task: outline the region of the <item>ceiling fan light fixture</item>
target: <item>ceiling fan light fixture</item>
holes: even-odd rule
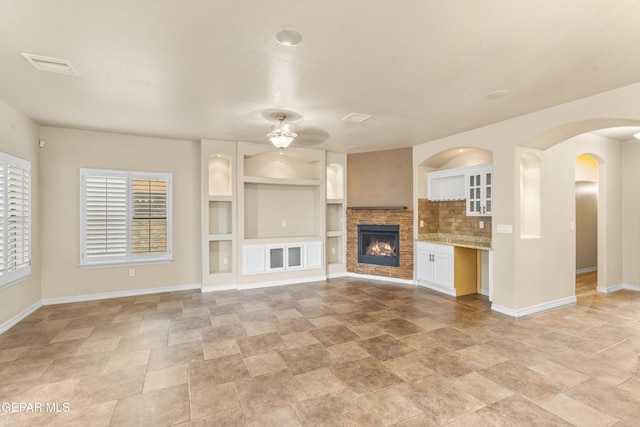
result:
[[[267,135],[271,143],[276,147],[282,150],[288,147],[290,144],[298,135],[294,130],[293,125],[287,123],[283,123],[287,116],[283,113],[278,113],[275,118],[279,120],[279,123],[271,126],[271,131]]]

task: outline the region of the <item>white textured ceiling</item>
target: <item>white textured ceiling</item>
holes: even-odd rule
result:
[[[203,138],[265,142],[274,112],[289,111],[301,135],[294,145],[346,152],[366,151],[411,146],[640,81],[640,3],[636,0],[447,0],[347,0],[181,0],[0,0],[0,99],[41,124],[194,140]],[[80,77],[36,71],[22,56],[21,52],[71,60]],[[297,26],[304,38],[297,47],[278,45],[274,35],[284,26]],[[341,118],[353,112],[375,115],[363,123],[342,122]],[[488,100],[486,95],[497,89],[509,89],[509,97]]]

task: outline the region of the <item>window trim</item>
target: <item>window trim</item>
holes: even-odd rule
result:
[[[27,263],[20,268],[9,272],[3,270],[0,275],[0,291],[8,288],[27,278],[31,274],[32,254],[32,236],[33,232],[32,225],[32,185],[31,162],[5,153],[0,152],[0,162],[5,165],[2,178],[4,182],[3,185],[3,204],[5,208],[5,214],[8,214],[9,198],[9,193],[8,189],[9,183],[9,167],[12,166],[25,170],[27,174],[27,192],[26,196],[27,202],[27,221],[25,222],[27,234]],[[7,252],[8,244],[8,233],[4,232],[0,237],[4,250],[4,266],[8,265],[8,256]],[[8,227],[8,220],[4,226]]]
[[[173,177],[172,173],[149,172],[102,169],[80,168],[80,268],[87,268],[114,267],[122,266],[155,264],[165,264],[173,261],[173,232],[173,196],[172,185]],[[86,234],[87,230],[86,221],[87,212],[86,199],[86,180],[87,176],[99,176],[124,177],[126,181],[126,241],[125,256],[103,256],[91,258],[86,256],[87,244]],[[142,254],[134,254],[132,248],[133,198],[132,185],[132,179],[157,180],[163,180],[167,182],[166,196],[167,200],[166,210],[167,220],[167,252],[155,254],[150,253]]]

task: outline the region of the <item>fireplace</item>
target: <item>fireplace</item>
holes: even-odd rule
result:
[[[400,252],[399,225],[378,225],[358,224],[358,263],[398,267],[400,264]]]

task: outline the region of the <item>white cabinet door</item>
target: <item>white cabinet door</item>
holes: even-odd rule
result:
[[[313,242],[311,243],[306,243],[304,252],[305,260],[305,268],[319,268],[323,267],[323,242]]]
[[[417,272],[418,280],[422,281],[431,282],[433,279],[433,265],[431,261],[432,253],[426,248],[421,248],[419,243],[417,254]]]
[[[438,286],[450,289],[454,289],[453,274],[453,256],[451,255],[434,252],[432,266],[433,264],[433,277],[432,282]]]
[[[257,245],[253,246],[243,246],[243,274],[256,274],[265,273],[267,269],[266,266],[266,247],[263,245]]]
[[[470,168],[467,170],[466,179],[467,216],[491,216],[492,210],[492,166],[482,165],[484,166]]]

